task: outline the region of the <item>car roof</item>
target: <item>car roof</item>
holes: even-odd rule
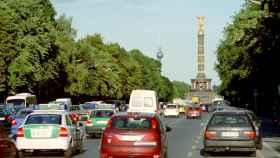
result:
[[[214,114],[245,114],[247,113],[243,110],[230,110],[224,109],[226,110],[219,111],[215,111]]]
[[[63,110],[34,110],[32,114],[31,112],[31,115],[38,114],[60,114],[61,115],[66,114],[68,113]]]
[[[143,117],[147,117],[151,118],[155,116],[157,114],[151,113],[146,113],[132,112],[121,112],[117,113],[113,116],[115,117],[119,117],[134,116]]]

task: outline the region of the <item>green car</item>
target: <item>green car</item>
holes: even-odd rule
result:
[[[85,124],[86,126],[86,131],[89,136],[100,136],[103,132],[106,127],[108,122],[113,114],[115,113],[114,109],[98,109],[91,113],[89,120],[87,120]]]

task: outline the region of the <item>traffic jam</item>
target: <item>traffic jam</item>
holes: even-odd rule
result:
[[[71,98],[61,98],[42,104],[37,104],[36,96],[29,93],[21,93],[14,96],[10,96],[6,99],[6,103],[0,104],[0,124],[1,128],[0,151],[0,158],[9,157],[15,157],[22,158],[37,153],[55,153],[55,155],[69,158],[84,151],[85,142],[89,139],[100,138],[99,155],[100,158],[162,158],[173,157],[168,152],[168,133],[172,132],[172,128],[165,123],[165,119],[171,117],[175,119],[181,117],[190,120],[201,119],[204,113],[210,114],[211,116],[204,130],[202,155],[205,157],[212,156],[220,152],[242,152],[247,155],[254,157],[257,149],[262,149],[262,136],[259,130],[260,122],[253,112],[245,109],[240,109],[234,108],[221,101],[217,101],[210,105],[191,103],[187,106],[182,106],[177,103],[158,103],[156,92],[151,90],[133,90],[130,97],[128,104],[118,105],[101,101],[92,101],[77,105],[72,105]]]

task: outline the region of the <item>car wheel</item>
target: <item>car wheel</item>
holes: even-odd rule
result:
[[[64,152],[64,158],[71,158],[72,156],[72,149],[70,144],[70,147],[65,151]]]
[[[166,151],[164,155],[164,158],[168,158],[168,152]]]
[[[256,157],[256,151],[254,151],[250,153],[249,156],[250,157]]]
[[[19,158],[24,158],[24,152],[22,151],[18,151],[17,156]]]
[[[263,148],[263,143],[261,139],[256,145],[256,147],[259,151],[260,150]]]

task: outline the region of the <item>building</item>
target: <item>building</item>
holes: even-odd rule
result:
[[[215,96],[215,93],[213,92],[211,82],[212,80],[206,77],[205,70],[205,59],[204,46],[205,26],[205,17],[201,16],[199,16],[198,19],[198,23],[199,27],[198,32],[198,39],[197,58],[197,71],[198,71],[197,75],[195,79],[191,79],[191,82],[192,86],[190,92],[187,93],[186,96],[188,100],[190,100],[194,97],[199,97],[200,104],[201,103],[211,103]]]

